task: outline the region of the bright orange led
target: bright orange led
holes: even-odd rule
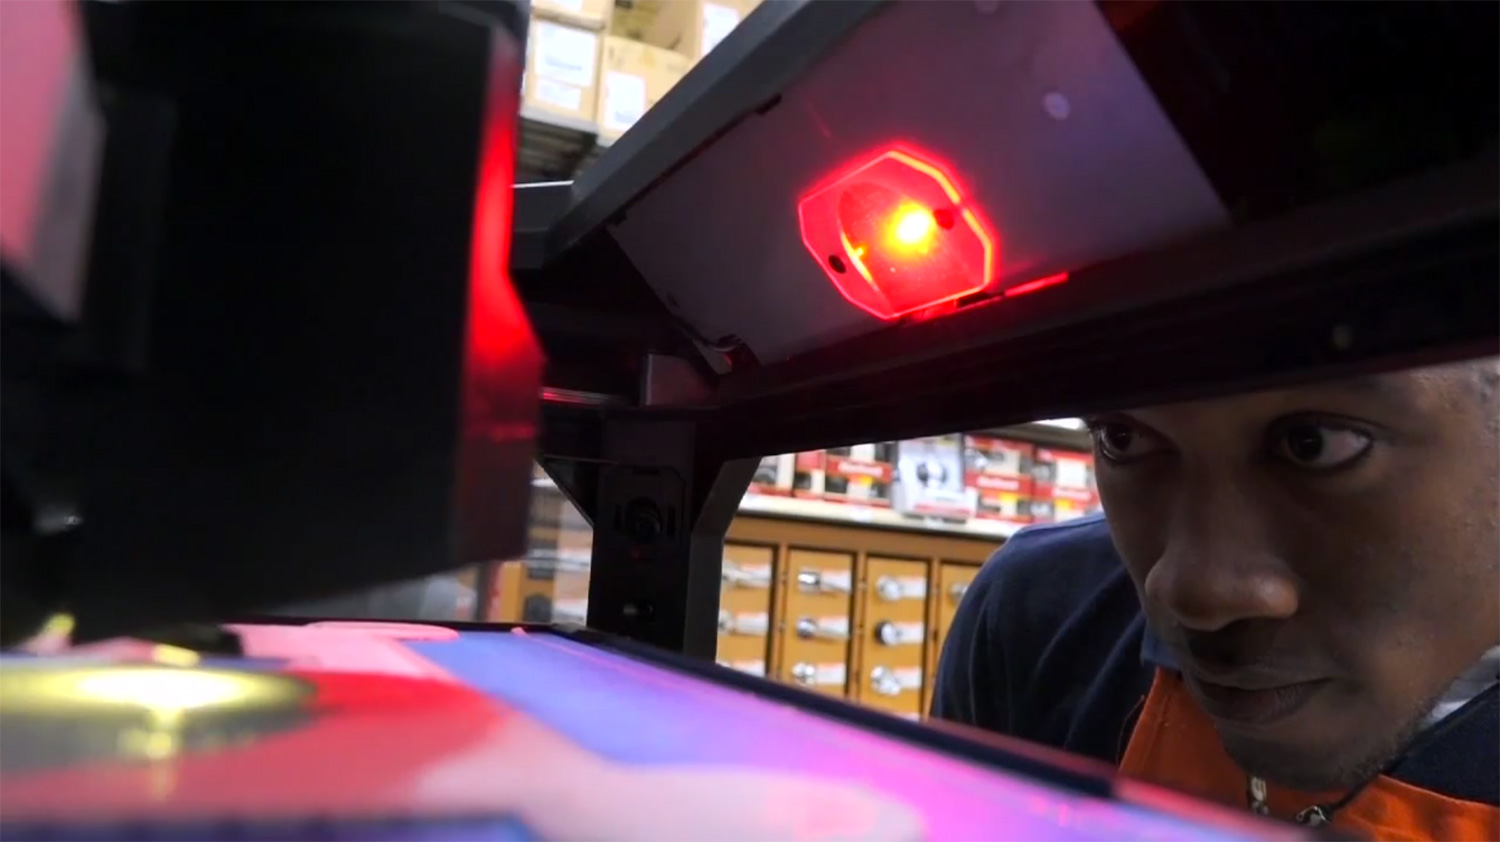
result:
[[[937,227],[931,211],[912,204],[906,204],[899,209],[892,230],[892,239],[897,243],[904,246],[919,246],[930,242]]]

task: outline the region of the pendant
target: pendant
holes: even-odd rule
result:
[[[1262,816],[1270,816],[1270,809],[1267,801],[1268,795],[1268,789],[1265,781],[1259,777],[1248,776],[1248,805],[1252,812]]]
[[[1328,815],[1324,808],[1320,805],[1314,805],[1300,812],[1296,817],[1296,822],[1308,827],[1321,827],[1327,825],[1329,821]]]

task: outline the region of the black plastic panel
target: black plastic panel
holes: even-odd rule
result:
[[[1258,219],[1472,157],[1495,144],[1500,125],[1500,38],[1500,3],[1459,0],[1424,0],[1420,2],[1326,2],[1322,0],[1250,0],[1246,2],[1158,2],[1154,0],[1103,0],[1099,4],[1134,63],[1238,221]]]

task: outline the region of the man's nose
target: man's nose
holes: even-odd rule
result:
[[[1185,496],[1171,520],[1164,552],[1145,579],[1145,599],[1190,631],[1218,631],[1240,620],[1285,620],[1297,613],[1299,602],[1297,578],[1276,550],[1269,530],[1250,500],[1230,485]]]

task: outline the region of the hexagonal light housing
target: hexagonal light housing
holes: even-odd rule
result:
[[[995,279],[998,242],[977,208],[970,205],[948,172],[929,157],[905,148],[891,148],[840,173],[806,194],[797,204],[802,241],[841,294],[853,304],[883,320],[891,320],[987,290]]]

